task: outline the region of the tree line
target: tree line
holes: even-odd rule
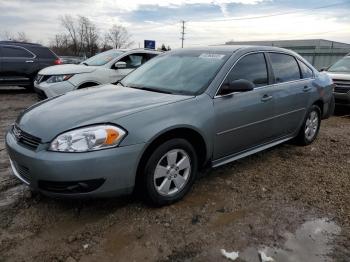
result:
[[[82,16],[78,16],[74,17],[70,15],[65,15],[58,18],[63,29],[63,32],[55,35],[50,41],[49,46],[58,56],[71,56],[90,57],[99,52],[105,51],[114,48],[118,49],[127,48],[133,45],[134,43],[131,36],[126,27],[117,24],[113,25],[103,35],[97,27],[88,17]],[[24,42],[30,42],[30,38],[23,32],[19,32],[16,34],[12,34],[8,32],[3,32],[3,39]],[[160,50],[166,51],[171,49],[170,46],[166,47],[163,43]]]

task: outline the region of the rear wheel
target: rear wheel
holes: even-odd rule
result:
[[[160,206],[170,204],[179,200],[190,190],[195,180],[197,173],[197,157],[193,147],[186,139],[171,139],[161,145],[153,151],[146,164],[143,176],[144,180],[144,191],[149,201],[153,204]]]
[[[308,145],[312,143],[316,138],[318,134],[320,128],[321,120],[321,111],[320,109],[317,105],[313,105],[309,110],[307,114],[303,124],[296,139],[299,145]]]

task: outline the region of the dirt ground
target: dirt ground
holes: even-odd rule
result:
[[[153,208],[146,205],[135,196],[113,199],[81,201],[57,200],[38,195],[33,195],[16,179],[11,175],[9,163],[4,144],[4,136],[7,129],[21,111],[37,101],[35,95],[19,89],[0,90],[0,261],[197,261],[228,261],[221,253],[221,249],[231,252],[237,250],[241,256],[235,261],[259,261],[258,251],[265,250],[266,255],[274,257],[276,261],[350,261],[350,108],[338,108],[335,116],[322,122],[321,132],[316,142],[308,147],[300,147],[290,144],[285,144],[216,169],[206,171],[196,183],[192,191],[180,202],[164,208]]]

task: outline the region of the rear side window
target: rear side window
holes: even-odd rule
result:
[[[45,47],[40,47],[32,46],[31,48],[30,46],[30,51],[31,51],[36,54],[38,58],[51,59],[57,59],[57,56],[49,49]]]
[[[299,61],[299,63],[303,79],[304,78],[312,78],[313,76],[313,72],[306,64],[301,61]]]
[[[251,54],[244,57],[240,60],[237,63],[229,74],[228,77],[228,82],[232,82],[236,80],[242,79],[250,81],[254,83],[256,87],[268,85],[268,76],[266,63],[264,55],[261,52],[256,54]]]
[[[284,54],[275,53],[271,53],[269,54],[272,66],[274,72],[276,83],[289,82],[287,81],[299,80],[300,78],[300,72],[299,67],[296,60],[293,56]]]
[[[7,46],[3,46],[2,49],[2,57],[6,57],[21,58],[32,58],[33,56],[33,54],[32,54],[26,50],[22,48],[18,47]]]

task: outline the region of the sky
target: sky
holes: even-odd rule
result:
[[[0,0],[0,36],[4,37],[5,33],[25,32],[32,41],[47,44],[56,34],[65,32],[60,23],[59,17],[66,14],[75,16],[82,15],[87,17],[96,24],[101,36],[114,24],[126,26],[134,42],[134,47],[143,46],[143,39],[155,40],[159,47],[162,43],[175,49],[181,47],[181,26],[180,21],[185,20],[185,37],[184,46],[194,46],[222,44],[229,41],[270,40],[301,39],[314,39],[319,38],[350,43],[350,0],[192,0],[79,0]]]

